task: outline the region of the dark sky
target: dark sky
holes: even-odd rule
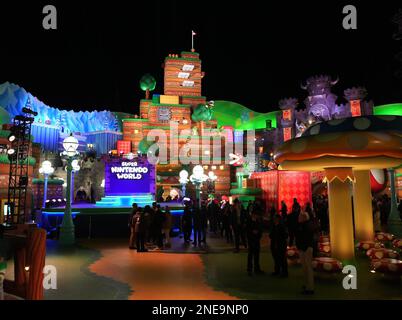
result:
[[[202,92],[208,99],[236,101],[261,112],[274,110],[280,98],[294,96],[304,100],[306,94],[299,86],[300,81],[311,75],[327,73],[335,77],[339,75],[340,81],[333,91],[341,97],[343,89],[355,85],[365,85],[375,104],[402,102],[402,81],[393,75],[402,64],[396,62],[395,55],[402,50],[402,39],[399,43],[391,38],[398,27],[390,21],[398,11],[398,5],[391,2],[353,1],[279,1],[243,1],[116,1],[105,2],[39,1],[29,5],[15,0],[9,10],[2,10],[0,57],[1,61],[0,82],[9,81],[18,84],[51,106],[81,110],[107,109],[135,113],[143,93],[137,84],[141,76],[149,71],[158,81],[157,91],[162,92],[163,76],[161,65],[167,53],[178,53],[191,47],[191,29],[197,31],[196,50],[200,53],[206,75]],[[54,4],[58,10],[58,31],[45,31],[42,27],[42,9],[45,4]],[[344,30],[342,26],[342,7],[347,4],[353,4],[357,7],[358,30]]]

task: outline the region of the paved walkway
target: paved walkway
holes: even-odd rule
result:
[[[204,273],[205,272],[202,260],[199,254],[168,253],[158,252],[138,253],[133,250],[128,250],[126,246],[117,245],[113,245],[106,247],[92,244],[91,247],[101,250],[102,257],[91,265],[89,267],[90,271],[98,275],[109,277],[113,279],[130,285],[133,291],[128,299],[161,299],[165,300],[192,299],[234,299],[230,295],[215,290],[206,284]]]

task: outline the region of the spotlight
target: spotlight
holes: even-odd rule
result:
[[[10,133],[9,137],[8,135],[8,139],[11,143],[12,142],[16,139],[16,137],[14,133]]]
[[[37,112],[25,107],[23,107],[22,109],[22,113],[23,112],[27,114],[30,114],[34,116],[37,116],[38,114],[38,112]]]

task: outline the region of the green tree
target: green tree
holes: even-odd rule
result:
[[[148,100],[150,97],[150,91],[152,91],[155,89],[156,85],[156,81],[154,77],[150,74],[146,74],[141,78],[140,83],[140,89],[146,92],[145,100],[146,99]]]

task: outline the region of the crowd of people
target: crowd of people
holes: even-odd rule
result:
[[[131,232],[129,243],[129,248],[138,250],[136,252],[147,252],[149,246],[155,246],[159,249],[167,248],[171,247],[170,234],[172,227],[172,215],[168,206],[166,206],[163,211],[160,206],[155,202],[150,206],[148,205],[143,208],[138,207],[134,202],[132,212],[129,221],[129,225]]]
[[[307,294],[314,294],[314,283],[312,263],[314,257],[318,256],[318,246],[320,234],[329,234],[328,199],[326,195],[313,196],[313,203],[307,203],[302,207],[296,198],[289,209],[283,200],[280,208],[270,207],[265,216],[266,209],[260,201],[251,201],[245,206],[236,198],[231,205],[227,200],[219,202],[214,199],[210,199],[199,207],[190,201],[185,204],[180,226],[185,245],[192,245],[196,247],[207,246],[207,232],[216,237],[221,237],[233,246],[233,252],[238,253],[241,247],[247,249],[247,272],[250,276],[264,274],[260,264],[261,239],[264,231],[268,231],[271,252],[274,262],[272,275],[283,278],[288,278],[288,265],[286,252],[288,247],[296,246],[299,252],[301,264],[303,268],[304,282],[302,293]],[[170,234],[172,226],[172,216],[168,207],[163,210],[155,202],[152,207],[148,206],[142,209],[133,204],[133,213],[130,219],[131,232],[130,243],[130,248],[135,248],[140,252],[145,252],[147,246],[155,246],[159,249],[171,247]],[[373,210],[374,218],[378,214],[382,226],[386,225],[390,209],[390,199],[385,195],[373,200]]]

